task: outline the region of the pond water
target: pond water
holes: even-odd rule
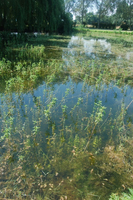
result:
[[[40,195],[44,195],[45,199],[108,199],[112,192],[122,191],[132,185],[131,181],[132,167],[131,161],[125,160],[126,153],[122,156],[123,151],[130,155],[125,146],[125,140],[132,139],[133,135],[133,105],[132,101],[133,95],[133,90],[131,86],[126,83],[119,85],[117,80],[104,81],[104,76],[96,82],[90,84],[85,78],[76,78],[69,73],[65,81],[60,77],[53,82],[48,83],[45,79],[38,87],[27,93],[9,93],[5,92],[1,93],[0,104],[0,121],[1,131],[0,135],[2,138],[1,143],[1,161],[4,167],[0,169],[6,174],[0,180],[7,184],[11,191],[9,197],[13,196],[12,192],[17,195],[25,196],[30,199],[36,193]],[[84,62],[88,62],[87,68],[91,67],[95,61],[97,66],[104,65],[116,65],[121,67],[126,62],[127,67],[132,67],[133,52],[128,50],[126,54],[121,51],[114,52],[114,46],[106,39],[87,38],[76,36],[72,36],[66,47],[59,47],[54,50],[56,57],[63,60],[63,68],[64,72],[69,68],[77,73],[82,73],[82,70],[78,72],[77,64],[83,66]],[[46,54],[52,59],[52,47],[47,46],[47,50]],[[5,197],[3,190],[4,186],[1,186],[1,195]],[[3,141],[10,136],[12,137],[7,141]],[[13,181],[13,186],[9,184]],[[121,168],[119,173],[118,167]],[[20,191],[19,195],[16,190]],[[127,181],[130,180],[130,185]],[[129,176],[128,180],[125,178]]]

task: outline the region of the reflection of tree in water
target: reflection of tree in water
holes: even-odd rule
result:
[[[6,138],[2,143],[2,148],[6,149],[2,152],[3,160],[0,165],[0,169],[4,175],[5,179],[2,185],[2,189],[7,188],[7,195],[13,198],[13,192],[16,199],[19,191],[21,196],[35,194],[44,195],[52,199],[60,199],[62,195],[64,195],[71,199],[71,193],[73,198],[81,199],[81,197],[88,198],[90,192],[94,192],[90,199],[95,199],[96,195],[100,195],[104,198],[108,197],[110,193],[116,189],[122,191],[121,185],[123,185],[123,180],[125,187],[132,186],[131,179],[132,170],[130,167],[131,163],[130,157],[131,143],[127,148],[126,144],[128,144],[130,140],[127,136],[125,128],[125,135],[122,128],[119,135],[120,121],[123,128],[123,119],[124,110],[119,111],[119,118],[114,119],[111,112],[105,116],[101,116],[103,105],[98,103],[98,99],[105,95],[104,91],[101,92],[90,88],[85,88],[85,93],[84,95],[80,84],[73,86],[74,82],[72,85],[68,84],[65,88],[58,88],[56,84],[54,91],[50,92],[50,87],[45,86],[46,88],[40,87],[37,91],[33,91],[33,104],[30,109],[30,103],[32,99],[29,99],[29,105],[23,107],[25,115],[25,119],[23,119],[17,105],[16,113],[18,118],[17,123],[12,126],[12,122],[10,125],[13,131],[12,137]],[[93,107],[94,98],[90,97],[87,97],[87,92],[91,97],[92,93],[97,99],[95,106]],[[59,91],[61,99],[55,102],[55,97]],[[8,114],[11,113],[15,105],[10,104]],[[118,137],[121,137],[121,143],[116,143]],[[116,92],[120,95],[120,91],[114,89],[113,93]],[[107,135],[107,139],[103,137],[103,133]],[[26,102],[25,101],[22,97],[22,102]],[[10,120],[11,115],[7,116]],[[112,97],[108,96],[108,100]],[[67,89],[72,88],[72,91]],[[88,141],[89,139],[89,144],[87,147]],[[74,96],[76,97],[74,102]],[[14,189],[16,186],[17,190]]]
[[[0,179],[0,183],[2,186],[2,197],[5,198],[5,188],[6,190],[6,197],[13,198],[36,198],[36,195],[40,195],[44,199],[89,199],[96,200],[100,195],[102,199],[108,199],[110,193],[132,187],[132,124],[132,114],[128,109],[132,110],[132,88],[124,86],[124,80],[116,79],[117,74],[112,76],[115,69],[111,72],[109,67],[101,66],[94,63],[89,65],[89,70],[86,66],[86,62],[82,65],[85,54],[96,51],[99,46],[106,51],[109,47],[105,40],[86,40],[84,45],[84,38],[73,37],[73,41],[69,43],[67,51],[65,50],[62,55],[69,53],[69,54],[76,66],[71,66],[71,72],[69,67],[64,68],[64,64],[60,64],[55,61],[51,64],[51,69],[47,68],[45,80],[40,86],[36,88],[32,86],[32,91],[30,90],[28,94],[19,93],[18,95],[9,90],[9,92],[1,104],[1,133],[3,137],[0,144],[2,148],[0,161],[0,171],[2,175]],[[80,50],[83,49],[83,58]],[[113,76],[114,82],[110,82]],[[106,114],[103,114],[106,106]],[[71,64],[70,58],[67,63]],[[77,58],[82,60],[77,62]],[[120,77],[123,74],[121,70]]]

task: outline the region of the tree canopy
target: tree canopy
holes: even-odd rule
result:
[[[111,21],[108,23],[113,23],[117,25],[121,25],[122,23],[126,23],[129,25],[130,29],[133,28],[133,0],[65,0],[65,4],[67,11],[72,12],[75,16],[77,21],[81,23],[84,23],[84,21],[87,23],[93,20],[91,19],[94,19],[94,23],[95,21],[98,25],[98,27],[100,27],[100,23],[102,23],[106,21]],[[95,14],[93,13],[91,8],[95,8]],[[91,10],[89,16],[89,10]]]
[[[92,17],[95,21],[97,18],[98,27],[100,27],[100,23],[106,18],[109,17],[115,21],[113,23],[120,25],[123,21],[127,23],[131,27],[133,28],[133,0],[55,0],[14,0],[0,0],[0,31],[6,30],[6,31],[29,32],[37,31],[61,33],[68,33],[71,31],[72,21],[72,14],[79,17],[81,23],[88,23],[87,18],[88,20],[88,11],[90,7],[96,7],[97,13]]]
[[[35,31],[62,32],[66,31],[69,32],[70,30],[71,24],[68,13],[66,15],[64,0],[22,0],[0,0],[0,30],[16,31],[20,32],[27,31]],[[67,24],[67,27],[64,27],[64,24]]]

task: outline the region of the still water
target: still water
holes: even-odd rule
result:
[[[1,129],[1,136],[6,133],[6,136],[11,135],[13,142],[9,141],[12,145],[16,145],[17,151],[10,150],[13,159],[9,161],[10,166],[7,173],[11,180],[16,180],[16,185],[10,186],[8,178],[5,179],[9,188],[15,187],[21,191],[22,197],[24,194],[28,197],[34,193],[44,194],[47,199],[108,199],[110,194],[118,190],[123,191],[122,184],[127,184],[125,176],[131,176],[132,171],[127,167],[128,172],[122,178],[112,163],[112,170],[107,168],[109,163],[113,162],[108,160],[106,153],[110,150],[114,153],[112,149],[117,148],[124,139],[132,138],[133,128],[132,119],[133,121],[133,105],[132,101],[133,95],[133,88],[127,84],[119,87],[114,80],[110,81],[107,85],[102,79],[98,85],[92,84],[90,85],[83,80],[75,80],[70,74],[65,81],[61,79],[56,82],[47,83],[45,80],[36,88],[29,92],[18,94],[14,92],[9,94],[2,93],[0,101],[0,111],[1,117],[0,121]],[[124,60],[128,65],[132,66],[133,52],[115,52],[112,44],[105,39],[85,38],[76,36],[72,36],[66,47],[61,47],[57,54],[63,61],[63,66],[64,72],[67,67],[72,68],[77,61],[82,65],[83,61],[97,61],[97,64],[110,65],[114,64],[121,66]],[[22,185],[30,183],[30,178],[34,183],[28,190]],[[17,169],[21,166],[21,171],[16,175],[11,171]],[[6,148],[2,148],[1,153],[1,163],[2,161],[2,156],[6,152]],[[19,173],[25,173],[20,182]],[[117,163],[121,165],[121,160],[116,160],[116,168],[118,168]],[[124,165],[124,171],[129,163]],[[47,47],[47,54],[51,55]],[[132,183],[130,184],[124,187],[131,187]],[[115,158],[120,155],[116,152]],[[2,139],[1,145],[4,143]],[[105,166],[101,163],[104,162]]]

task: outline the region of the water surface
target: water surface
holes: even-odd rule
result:
[[[9,94],[2,91],[0,102],[0,119],[1,131],[0,136],[4,136],[5,132],[8,139],[9,134],[17,146],[17,153],[12,150],[13,154],[13,160],[10,160],[14,169],[21,165],[27,178],[22,178],[25,182],[29,177],[34,179],[36,185],[35,176],[44,178],[41,179],[45,195],[50,195],[45,188],[51,193],[51,199],[59,199],[63,194],[69,199],[74,198],[71,190],[78,191],[78,199],[82,199],[86,190],[93,194],[90,199],[97,199],[101,189],[101,198],[107,199],[112,192],[116,192],[117,186],[119,190],[120,184],[119,172],[116,177],[116,172],[107,169],[108,164],[104,167],[99,159],[104,160],[102,156],[109,145],[117,147],[124,137],[133,137],[132,127],[133,113],[133,105],[132,101],[133,95],[133,91],[132,87],[125,83],[121,86],[112,80],[107,84],[102,80],[97,84],[90,84],[83,79],[75,79],[70,74],[63,83],[61,76],[59,80],[50,83],[44,80],[41,84],[29,92],[25,93],[18,93],[14,92]],[[82,67],[84,61],[96,62],[99,65],[114,65],[122,66],[124,61],[128,66],[132,66],[132,51],[124,53],[126,49],[122,51],[114,51],[116,46],[105,39],[85,38],[84,37],[72,36],[68,43],[63,46],[57,46],[52,41],[47,44],[46,53],[49,59],[59,59],[63,61],[63,69],[76,67],[77,59]],[[55,189],[62,184],[65,183],[57,192],[61,194],[54,194],[51,184],[55,185]],[[40,192],[42,194],[41,186],[36,186]],[[5,147],[0,154],[4,155]],[[104,170],[107,175],[102,175]],[[131,175],[127,172],[126,177]],[[102,117],[97,118],[102,113]],[[89,139],[91,142],[87,145]],[[77,190],[73,190],[76,186]],[[68,188],[65,192],[64,188]],[[9,169],[9,174],[12,174]],[[122,181],[125,181],[124,176]],[[44,187],[45,183],[48,186]],[[105,113],[101,110],[105,110]],[[2,139],[1,143],[4,143]],[[22,191],[26,191],[24,188]]]

